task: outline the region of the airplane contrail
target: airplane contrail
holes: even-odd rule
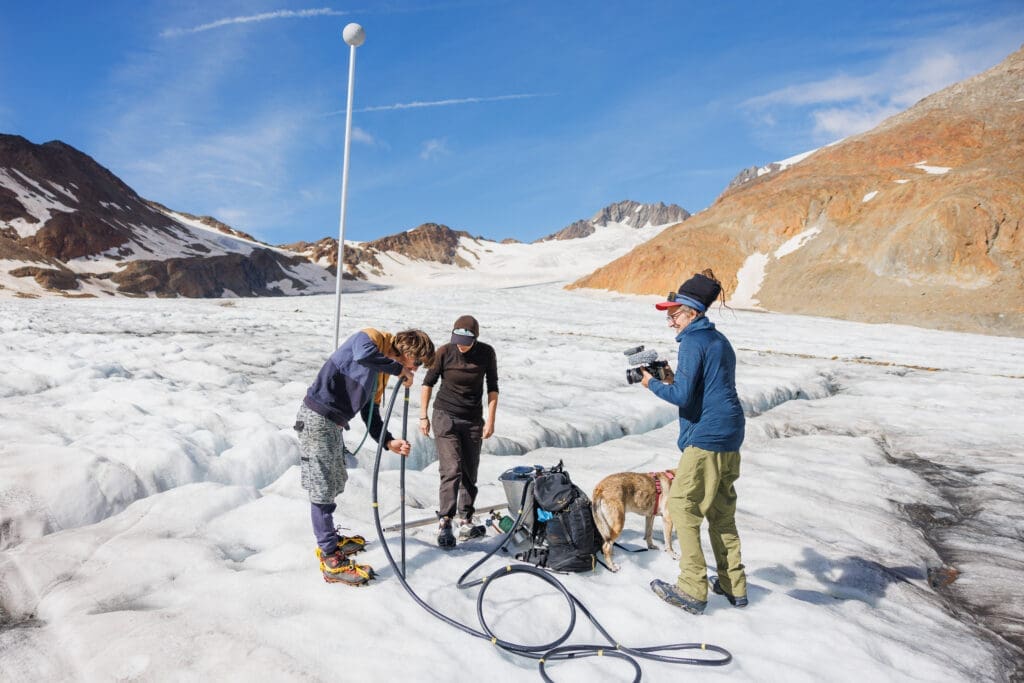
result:
[[[253,15],[232,17],[221,19],[208,23],[189,28],[166,29],[160,33],[161,37],[173,37],[201,32],[230,25],[259,22],[283,18],[306,18],[318,16],[343,16],[351,13],[327,8],[318,9],[290,10],[281,10]]]
[[[418,101],[366,107],[354,111],[358,112],[366,112],[400,110],[419,108],[457,105],[464,104],[533,98],[547,96],[543,94],[527,94],[515,94],[487,97],[476,97],[458,98],[429,101]],[[343,110],[331,114],[345,113]]]

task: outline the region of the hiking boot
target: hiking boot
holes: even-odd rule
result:
[[[345,557],[341,552],[337,551],[330,555],[323,555],[318,548],[317,555],[320,560],[320,566],[325,582],[332,583],[342,583],[353,586],[360,586],[365,584],[375,577],[375,573],[370,565],[360,565]]]
[[[482,537],[486,535],[486,526],[475,524],[475,519],[472,517],[460,519],[458,530],[458,540],[465,541]]]
[[[655,578],[650,584],[652,591],[665,601],[674,606],[681,608],[690,613],[695,615],[699,615],[703,613],[707,605],[707,601],[700,601],[681,590],[677,587]]]
[[[454,548],[456,545],[456,540],[452,530],[452,524],[451,519],[447,517],[442,517],[439,522],[437,541],[438,546],[447,550]]]
[[[748,600],[746,596],[734,596],[726,592],[720,585],[718,577],[714,577],[711,581],[711,589],[714,594],[725,596],[730,604],[738,608],[742,608],[748,606]]]

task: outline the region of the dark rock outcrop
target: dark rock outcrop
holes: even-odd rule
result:
[[[80,289],[78,278],[73,272],[63,268],[57,269],[32,266],[24,266],[10,270],[10,275],[17,277],[32,277],[43,287],[47,289],[64,291]]]
[[[643,204],[630,200],[625,200],[610,205],[600,210],[590,220],[578,220],[559,231],[538,240],[539,241],[576,239],[592,235],[598,227],[606,226],[610,223],[617,223],[638,229],[651,225],[666,225],[683,222],[692,214],[675,204],[667,205],[663,203],[653,204]]]
[[[460,237],[474,238],[468,233],[463,231],[455,231],[444,225],[433,223],[425,223],[412,230],[395,234],[365,243],[365,248],[370,251],[399,253],[411,259],[425,260],[468,268],[469,263],[457,253]]]
[[[344,278],[349,279],[365,279],[364,269],[376,275],[383,274],[383,265],[378,257],[385,252],[399,254],[413,260],[428,261],[467,268],[472,265],[458,253],[461,238],[480,240],[464,231],[455,231],[447,226],[435,223],[425,223],[413,229],[355,245],[346,242],[344,257],[345,267]],[[286,249],[302,254],[315,262],[324,262],[330,265],[333,273],[337,266],[337,239],[325,238],[315,243],[302,242],[281,246]]]
[[[180,296],[194,298],[220,297],[228,293],[240,296],[282,296],[281,289],[269,287],[271,283],[287,280],[297,291],[307,288],[302,281],[288,276],[281,266],[294,265],[301,261],[300,257],[289,258],[268,249],[256,249],[249,255],[231,254],[201,258],[175,258],[158,261],[133,261],[111,277],[122,292],[133,294],[153,293],[162,297]]]
[[[596,230],[594,223],[589,220],[578,220],[559,231],[539,240],[542,241],[576,239],[588,236],[594,233]]]

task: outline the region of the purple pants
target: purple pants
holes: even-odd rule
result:
[[[323,504],[311,503],[311,512],[312,524],[317,543],[323,555],[331,555],[337,550],[339,538],[336,531],[333,520],[333,514],[337,507],[336,503]]]

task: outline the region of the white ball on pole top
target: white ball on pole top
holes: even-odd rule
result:
[[[343,28],[343,38],[345,43],[353,47],[360,47],[365,41],[365,32],[362,26],[356,23],[350,23]]]

